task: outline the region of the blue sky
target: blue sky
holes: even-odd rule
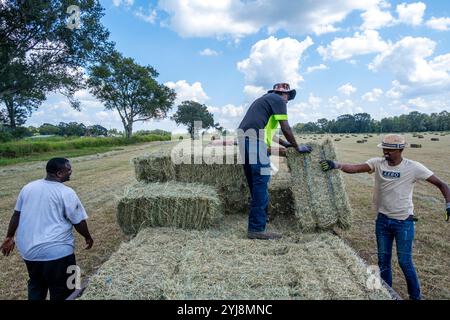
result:
[[[100,0],[106,12],[102,21],[109,30],[118,50],[141,64],[154,66],[160,74],[157,80],[174,89],[179,94],[173,112],[182,100],[193,100],[206,104],[218,123],[229,129],[237,127],[250,103],[268,90],[277,82],[289,82],[297,91],[297,97],[287,105],[290,125],[300,122],[315,121],[320,118],[332,119],[346,113],[369,112],[375,119],[417,111],[429,113],[450,109],[450,1],[326,0],[279,1],[263,0]],[[82,101],[82,113],[72,110],[65,98],[56,94],[51,94],[41,108],[32,115],[26,124],[38,126],[45,122],[54,123],[75,121],[124,130],[116,112],[105,111],[103,105],[86,91],[80,91],[75,95]],[[181,133],[186,129],[167,119],[136,124],[135,129],[163,129]]]

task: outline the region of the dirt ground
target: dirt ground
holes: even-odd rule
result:
[[[90,217],[88,223],[95,242],[93,248],[88,251],[83,249],[84,240],[76,234],[76,257],[84,276],[89,276],[116,250],[121,242],[128,240],[121,232],[116,222],[116,204],[125,186],[134,181],[134,169],[129,159],[144,153],[170,147],[172,142],[154,142],[143,145],[126,147],[121,151],[117,151],[72,159],[73,174],[68,185],[74,189],[82,201]],[[444,221],[444,201],[438,189],[428,183],[420,183],[416,186],[414,201],[419,221],[416,225],[416,236],[414,254],[414,259],[425,299],[450,299],[450,224]],[[376,264],[376,248],[374,230],[375,215],[371,206],[373,179],[369,174],[345,175],[346,187],[354,212],[354,222],[350,231],[337,230],[341,237],[347,241],[369,264]],[[24,184],[44,176],[45,161],[0,168],[0,240],[5,236],[8,224],[18,193]],[[421,162],[446,181],[450,181],[450,172],[447,161],[450,157],[450,136],[439,137],[441,141],[431,143],[430,138],[436,135],[425,135],[425,139],[417,139],[407,135],[408,142],[422,143],[423,148],[406,150],[404,156]],[[25,265],[16,250],[10,257],[0,257],[0,299],[26,299],[27,294],[26,290],[27,274]],[[380,150],[375,147],[382,137],[375,135],[362,145],[355,142],[363,136],[353,137],[348,138],[341,137],[341,141],[335,143],[339,159],[345,162],[360,163],[372,157],[381,155]],[[405,281],[394,256],[394,288],[403,298],[407,298]],[[302,142],[311,140],[314,136],[305,136]],[[322,138],[317,134],[316,139]]]

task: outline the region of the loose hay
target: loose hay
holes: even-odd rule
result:
[[[170,226],[186,229],[202,229],[210,226],[217,222],[222,216],[222,205],[215,190],[212,187],[194,183],[188,184],[172,182],[166,183],[138,183],[128,187],[125,191],[125,195],[120,200],[118,205],[117,220],[121,228],[125,234],[132,235],[136,234],[143,228],[147,227]]]
[[[299,154],[293,150],[289,150],[287,154],[287,161],[291,172],[292,180],[292,190],[295,206],[295,212],[300,229],[305,232],[330,229],[336,226],[347,230],[351,224],[351,209],[345,189],[344,183],[340,171],[333,170],[326,173],[322,171],[319,161],[325,159],[337,159],[332,141],[328,139],[321,145],[314,143],[309,143],[314,151],[309,154]]]
[[[199,299],[244,300],[279,299],[392,299],[385,287],[370,291],[366,284],[368,278],[367,267],[354,251],[337,237],[328,233],[299,235],[298,233],[279,241],[261,241],[244,239],[241,234],[233,230],[241,230],[237,225],[245,225],[245,218],[236,218],[241,219],[229,225],[227,230],[189,231],[167,228],[154,228],[142,230],[135,238],[121,246],[91,279],[82,299],[129,299],[136,300],[153,299],[188,300]]]

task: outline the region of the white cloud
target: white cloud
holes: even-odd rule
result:
[[[435,42],[427,38],[421,38],[405,37],[376,57],[369,67],[372,71],[388,70],[393,73],[397,81],[395,87],[388,92],[388,95],[401,96],[405,94],[426,94],[435,92],[450,87],[450,81],[450,54],[440,55],[431,60],[427,60],[434,52],[436,46]]]
[[[203,56],[218,56],[219,54],[218,52],[209,48],[207,48],[203,50],[198,53]]]
[[[244,93],[246,96],[248,100],[254,100],[257,98],[258,98],[267,92],[263,87],[258,86],[246,85],[244,88]]]
[[[317,50],[324,59],[342,60],[351,58],[356,55],[364,55],[366,54],[382,52],[388,48],[389,44],[382,40],[378,32],[374,30],[366,30],[362,33],[356,32],[353,37],[340,38],[336,38],[326,47],[320,46]]]
[[[154,24],[156,21],[157,16],[157,12],[154,8],[153,10],[151,9],[150,8],[149,13],[145,13],[144,9],[142,7],[138,7],[140,8],[134,13],[136,17],[137,17],[142,20],[151,24]]]
[[[386,92],[386,96],[391,99],[400,99],[403,95],[403,93],[407,90],[407,86],[403,85],[402,86],[398,80],[394,80],[393,82],[392,80],[392,88],[388,91]]]
[[[362,96],[362,99],[369,102],[374,102],[378,100],[382,95],[384,91],[378,88],[374,88],[373,90],[366,93]]]
[[[349,83],[347,83],[338,88],[338,92],[342,93],[343,94],[348,96],[356,92],[358,90]]]
[[[282,0],[277,1],[267,0],[250,1],[236,0],[208,1],[199,0],[159,0],[159,8],[167,13],[169,17],[166,24],[183,37],[219,37],[229,36],[237,38],[256,33],[265,28],[272,34],[280,30],[284,30],[290,34],[295,35],[314,33],[318,35],[339,30],[338,23],[343,22],[348,15],[354,11],[365,11],[385,1],[378,0],[367,0],[363,1],[349,0],[333,0],[298,1]]]
[[[308,103],[310,107],[314,110],[319,108],[322,102],[322,99],[319,97],[314,96],[314,94],[310,93],[308,99]]]
[[[127,6],[128,6],[128,7],[133,5],[134,4],[134,0],[112,0],[113,4],[117,7],[122,5]]]
[[[449,17],[445,17],[437,18],[433,17],[425,23],[430,28],[436,30],[442,31],[446,31],[450,30],[450,19]]]
[[[362,18],[364,22],[362,26],[360,27],[363,29],[368,29],[372,30],[379,29],[383,27],[391,25],[394,20],[390,12],[386,11],[382,11],[379,7],[374,7],[361,14],[361,18]]]
[[[191,85],[185,80],[180,80],[176,82],[168,82],[164,84],[166,86],[176,91],[177,97],[174,105],[176,106],[181,104],[181,102],[189,100],[204,104],[209,98],[203,89],[201,82],[195,82]]]
[[[426,5],[420,1],[416,3],[412,3],[410,4],[404,3],[397,5],[396,10],[398,14],[398,22],[399,22],[415,26],[422,24],[424,14],[426,9]]]
[[[309,36],[301,42],[291,38],[278,39],[272,36],[267,39],[262,40],[253,45],[251,51],[249,58],[237,63],[238,70],[244,73],[246,82],[248,85],[264,87],[272,87],[273,84],[279,82],[289,82],[292,88],[298,88],[299,84],[303,79],[299,72],[300,64],[300,60],[305,50],[314,43]]]
[[[329,68],[326,65],[322,64],[320,64],[320,65],[308,67],[305,73],[307,74],[311,73],[315,71],[322,70],[326,70]]]

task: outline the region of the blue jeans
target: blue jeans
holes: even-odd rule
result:
[[[398,262],[406,278],[408,293],[411,300],[421,300],[420,284],[412,260],[412,251],[414,235],[414,222],[411,217],[405,220],[400,220],[392,219],[383,214],[379,213],[376,222],[376,233],[378,252],[378,263],[380,270],[381,278],[390,286],[392,286],[392,273],[391,262],[393,242],[395,238],[397,248]]]
[[[266,227],[266,222],[267,218],[269,201],[268,184],[270,180],[270,162],[267,147],[263,141],[246,138],[242,143],[244,143],[245,156],[244,170],[251,196],[251,206],[248,221],[248,232],[257,232],[264,231]]]

